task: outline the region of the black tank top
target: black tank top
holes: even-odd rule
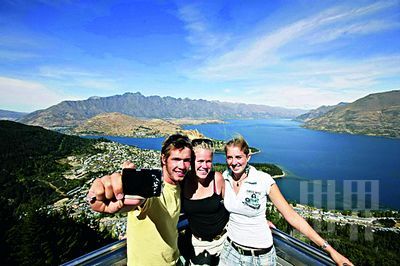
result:
[[[182,210],[187,216],[189,222],[189,226],[193,234],[196,236],[207,239],[211,239],[220,234],[224,228],[229,219],[229,214],[223,205],[222,196],[217,194],[215,188],[215,180],[213,180],[214,192],[212,196],[203,199],[199,199],[191,200],[186,198],[182,195]]]

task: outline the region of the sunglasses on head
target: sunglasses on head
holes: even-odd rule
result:
[[[193,139],[192,142],[193,147],[199,146],[200,145],[205,144],[211,147],[215,146],[214,145],[213,141],[209,139],[201,138],[197,139]]]

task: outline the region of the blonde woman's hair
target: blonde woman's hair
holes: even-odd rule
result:
[[[248,144],[245,139],[240,135],[236,135],[238,136],[235,136],[230,140],[226,143],[224,150],[225,150],[225,155],[227,152],[227,148],[230,147],[238,147],[244,154],[249,155],[250,151],[249,145]]]
[[[213,141],[209,139],[206,139],[202,138],[200,139],[193,139],[192,142],[193,150],[202,149],[210,150],[210,151],[214,153],[215,152],[214,145]]]

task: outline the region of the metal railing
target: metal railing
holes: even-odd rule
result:
[[[277,255],[277,264],[283,266],[296,265],[335,265],[332,259],[325,253],[320,250],[293,237],[277,229],[272,229],[273,237]],[[126,240],[124,239],[110,244],[99,249],[77,258],[62,265],[62,266],[85,265],[116,265],[114,266],[126,265]],[[180,231],[186,228],[188,224],[187,219],[181,219],[178,225],[179,232]]]
[[[272,229],[274,244],[276,250],[277,256],[277,263],[281,265],[332,265],[336,265],[333,261],[328,254],[320,250],[287,234],[277,229]]]

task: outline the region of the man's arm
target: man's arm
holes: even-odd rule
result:
[[[144,204],[145,200],[143,199],[124,199],[124,195],[122,187],[122,177],[120,173],[114,173],[111,175],[106,175],[101,178],[97,178],[92,184],[87,196],[89,202],[92,210],[103,213],[108,213],[125,212],[130,211],[134,209],[143,204]],[[128,161],[123,163],[123,168],[135,168],[134,164]]]

